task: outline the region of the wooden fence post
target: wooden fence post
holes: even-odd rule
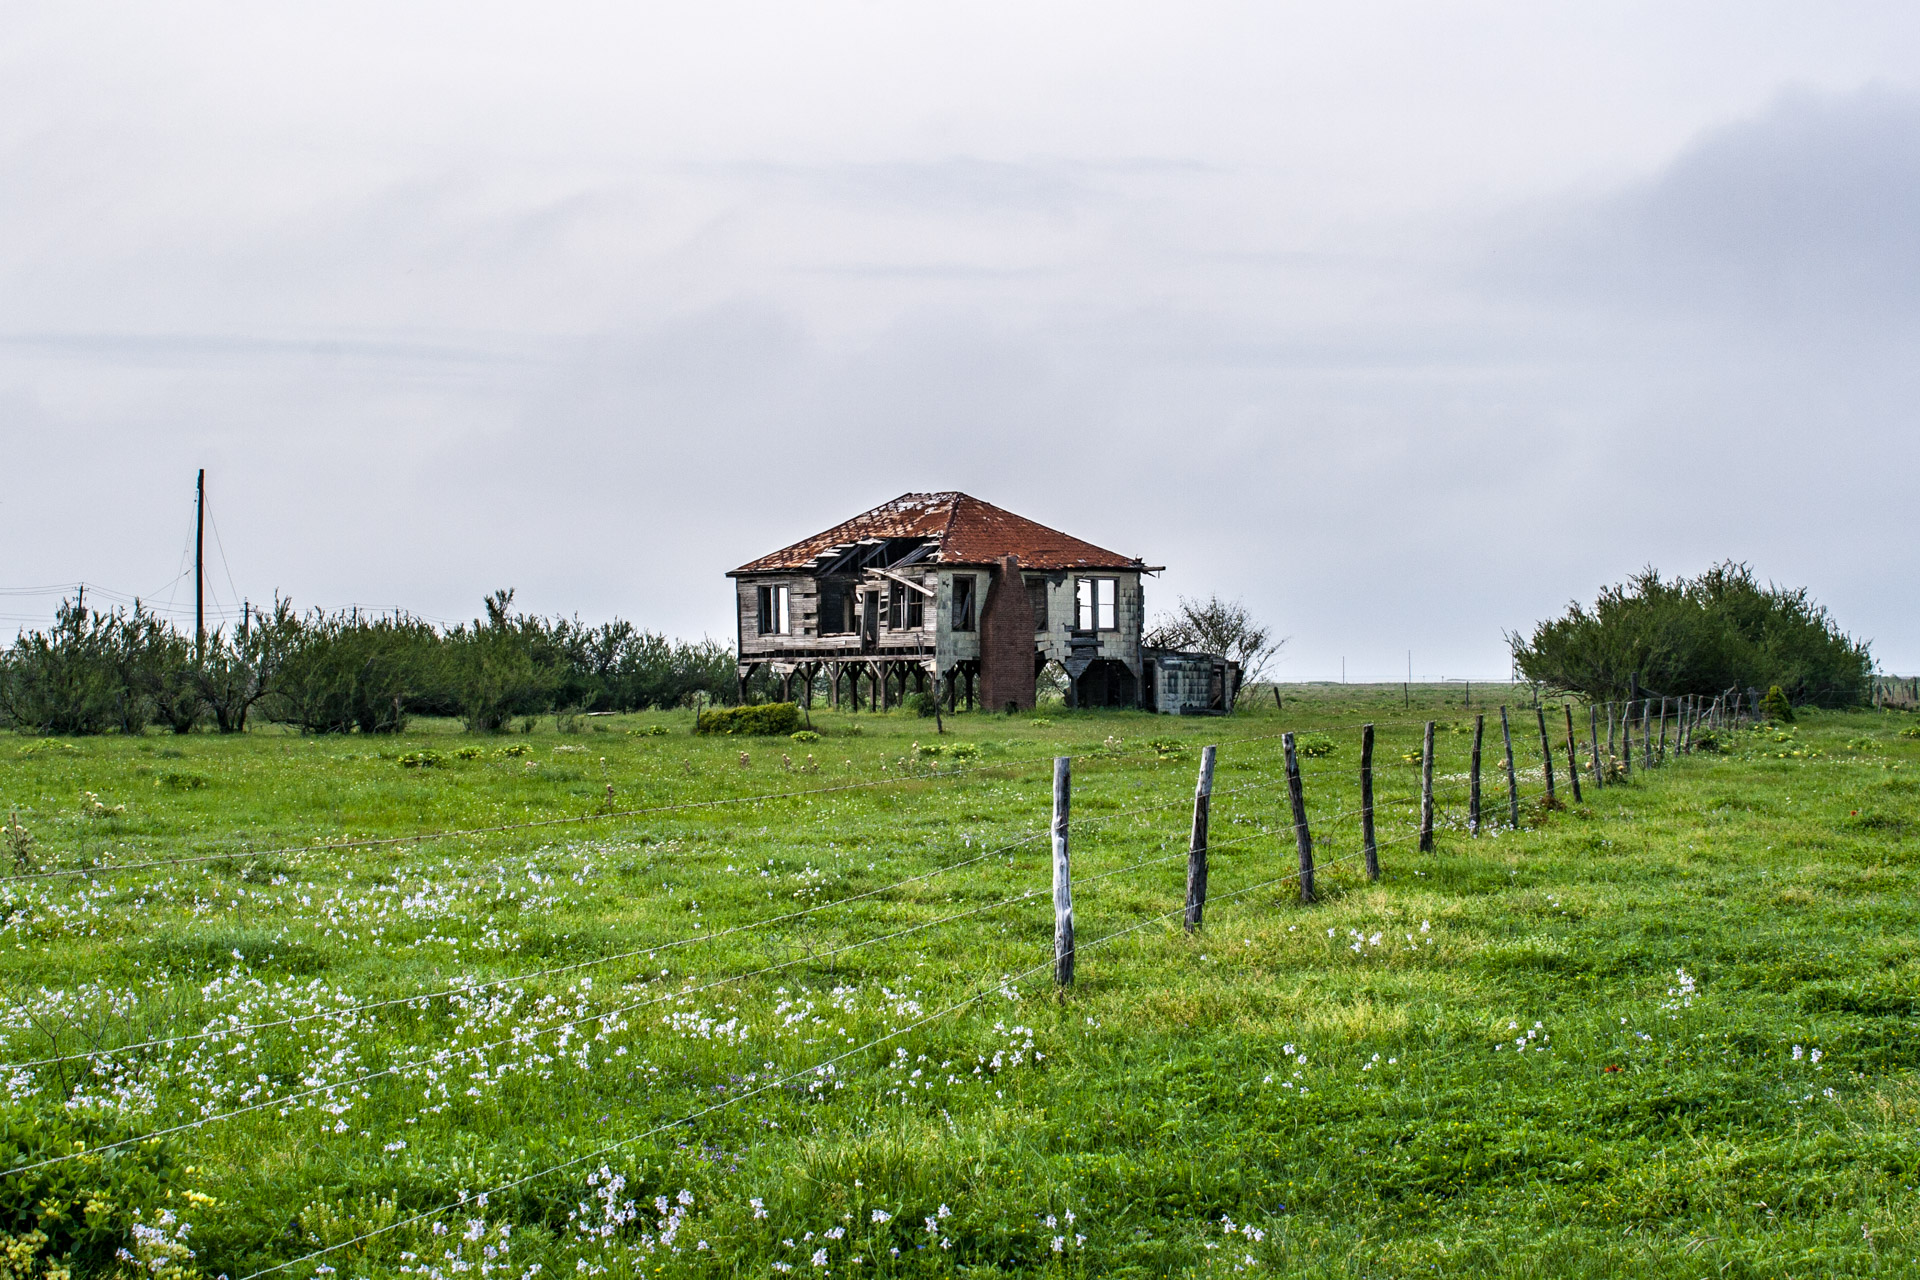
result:
[[[1517,783],[1515,771],[1510,724],[1507,706],[1501,705],[1501,722],[1505,752],[1505,764],[1509,791],[1510,827],[1517,830],[1520,825]]]
[[[1371,722],[1362,726],[1362,750],[1360,772],[1362,829],[1366,869],[1369,881],[1378,881],[1379,875],[1375,823],[1372,761],[1374,742],[1374,727]]]
[[[1297,761],[1294,734],[1286,731],[1283,737],[1287,781],[1299,859],[1299,898],[1302,905],[1314,903],[1315,899],[1312,843],[1307,821],[1302,781]]]
[[[1553,808],[1557,802],[1555,792],[1554,770],[1551,755],[1551,744],[1546,724],[1543,705],[1536,705],[1540,741],[1542,746],[1546,804],[1549,809]]]
[[[1185,926],[1188,933],[1201,928],[1207,891],[1208,863],[1208,834],[1210,801],[1216,758],[1216,746],[1208,745],[1203,748],[1195,794],[1188,864]]]
[[[1620,721],[1622,753],[1620,757],[1623,777],[1630,780],[1633,770],[1633,747],[1631,733],[1631,704],[1629,701],[1624,710]]]
[[[1609,701],[1605,707],[1608,724],[1607,753],[1609,764],[1616,758],[1616,725],[1614,713],[1614,703]]]
[[[1589,703],[1590,739],[1593,772],[1596,790],[1605,786],[1605,770],[1600,752],[1600,744],[1598,736],[1598,704]]]
[[[1469,810],[1468,817],[1470,834],[1477,837],[1482,830],[1481,794],[1482,748],[1485,714],[1476,714],[1470,766],[1469,793]]]
[[[1668,704],[1670,699],[1666,696],[1662,696],[1659,720],[1659,761],[1662,765],[1667,761],[1668,753]]]
[[[1420,820],[1419,848],[1421,852],[1431,852],[1433,848],[1434,809],[1433,788],[1433,769],[1435,722],[1429,721],[1425,724],[1422,755],[1422,788]]]
[[[1653,767],[1653,745],[1650,731],[1652,722],[1651,699],[1644,699],[1641,705],[1641,735],[1643,769],[1650,772]]]
[[[1567,770],[1575,804],[1583,802],[1577,753],[1577,743],[1570,703],[1562,703],[1566,724],[1566,732],[1569,755]]]
[[[1055,976],[1057,986],[1071,986],[1074,978],[1074,929],[1069,856],[1070,769],[1071,757],[1055,757],[1054,767],[1052,840],[1053,892],[1055,915]]]

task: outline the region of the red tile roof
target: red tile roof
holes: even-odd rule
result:
[[[818,562],[862,541],[896,538],[930,538],[938,548],[929,559],[946,565],[990,565],[1009,554],[1018,556],[1023,568],[1038,570],[1104,569],[1148,570],[1142,560],[1114,553],[960,492],[908,493],[823,532],[739,567],[732,574],[814,568]]]

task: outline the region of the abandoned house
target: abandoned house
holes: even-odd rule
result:
[[[995,711],[1033,708],[1039,679],[1052,665],[1072,706],[1138,707],[1171,714],[1224,713],[1237,694],[1238,664],[1213,655],[1151,649],[1141,643],[1145,615],[1142,578],[1161,569],[1051,529],[964,493],[910,493],[728,573],[736,583],[739,673],[742,684],[763,665],[780,680],[784,699],[811,703],[819,682],[833,705],[885,709],[915,692],[935,691],[948,708],[978,705]]]

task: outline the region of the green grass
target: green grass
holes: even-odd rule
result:
[[[7,1072],[9,1124],[59,1154],[254,1107],[131,1150],[170,1167],[169,1193],[116,1182],[129,1161],[92,1153],[55,1167],[128,1204],[191,1222],[192,1266],[234,1280],[492,1188],[486,1203],[403,1226],[275,1274],[403,1275],[540,1274],[819,1276],[912,1274],[1680,1276],[1910,1275],[1920,1262],[1916,879],[1920,747],[1899,715],[1810,713],[1792,734],[1748,733],[1552,812],[1541,806],[1537,722],[1515,706],[1524,828],[1469,836],[1463,790],[1472,715],[1453,690],[1318,685],[1220,721],[1099,713],[951,717],[947,740],[976,744],[976,758],[930,760],[931,720],[814,713],[819,742],[696,738],[683,714],[594,719],[586,732],[475,739],[433,722],[399,738],[178,737],[0,742],[0,802],[16,809],[41,867],[95,870],[0,885],[0,1058],[15,1063],[264,1022],[299,1021]],[[1047,806],[1054,753],[1074,753],[1077,983],[1064,998],[1052,990]],[[1220,742],[1207,927],[1183,934],[1184,848],[1199,745]],[[1320,862],[1317,904],[1298,904],[1278,731],[1324,736],[1333,751],[1301,762]],[[1377,721],[1382,879],[1367,884],[1358,861],[1358,724]],[[1412,841],[1420,719],[1438,718],[1439,845],[1423,855]],[[1487,737],[1487,813],[1505,814],[1497,719]],[[668,1244],[653,1200],[691,1195]],[[432,832],[557,820],[563,824],[449,838]],[[371,1000],[396,1002],[338,1019],[306,1016]],[[105,865],[241,854],[114,873]]]

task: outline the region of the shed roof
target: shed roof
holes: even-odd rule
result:
[[[1098,569],[1152,571],[1142,560],[1113,552],[1025,518],[962,492],[908,493],[820,533],[741,566],[731,574],[808,569],[860,543],[899,538],[929,539],[935,547],[927,559],[949,565],[991,565],[1007,554],[1017,556],[1023,568],[1041,570]]]

